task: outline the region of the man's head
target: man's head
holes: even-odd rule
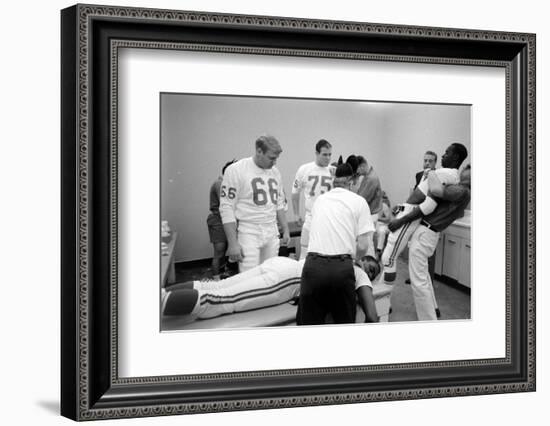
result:
[[[356,156],[358,165],[357,170],[357,174],[362,175],[364,175],[368,173],[369,167],[368,163],[365,157],[361,156]]]
[[[460,184],[470,187],[471,187],[471,165],[467,164],[463,169],[460,175]]]
[[[342,188],[349,189],[351,184],[351,179],[353,175],[353,171],[350,165],[346,163],[340,165],[336,168],[335,175],[333,182],[333,186]]]
[[[379,275],[382,269],[381,264],[373,256],[367,255],[362,258],[363,268],[367,275],[372,283]]]
[[[278,141],[275,137],[268,135],[263,135],[258,138],[255,143],[256,150],[254,159],[257,166],[263,169],[271,169],[275,165],[277,160],[279,156],[282,151],[282,149]]]
[[[327,167],[330,163],[332,152],[332,148],[331,144],[327,141],[322,139],[317,142],[315,147],[316,153],[315,162],[318,166],[323,167]]]
[[[442,167],[447,168],[454,168],[458,169],[465,159],[468,154],[467,150],[465,146],[459,143],[452,143],[446,150],[441,159],[441,163]]]
[[[424,154],[423,163],[423,168],[424,170],[428,169],[435,170],[437,161],[437,154],[434,152],[429,150]]]
[[[352,170],[353,174],[356,174],[359,166],[359,163],[356,155],[350,155],[346,160],[346,164],[350,165],[350,166]]]

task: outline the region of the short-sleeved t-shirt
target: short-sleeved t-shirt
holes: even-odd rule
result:
[[[375,231],[369,207],[364,198],[348,190],[341,188],[335,188],[330,191],[318,197],[312,209],[312,218],[308,251],[328,255],[349,254],[355,257],[357,237],[362,234]]]

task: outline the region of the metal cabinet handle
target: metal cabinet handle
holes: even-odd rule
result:
[[[449,239],[447,241],[452,244],[456,244],[456,241]]]

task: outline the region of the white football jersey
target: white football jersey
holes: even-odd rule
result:
[[[276,211],[284,208],[285,200],[281,175],[276,167],[269,169],[262,169],[255,164],[253,158],[249,157],[241,160],[229,166],[225,171],[220,192],[220,212],[223,223],[242,221],[259,224],[271,223],[276,221]]]
[[[314,161],[300,166],[296,174],[292,189],[292,193],[295,194],[300,193],[303,189],[305,198],[305,209],[306,213],[310,213],[313,205],[318,196],[329,191],[332,187],[333,178],[335,169],[334,166],[320,167]]]
[[[459,180],[459,176],[458,169],[450,168],[439,168],[434,170],[435,174],[443,185],[458,184]],[[419,184],[418,188],[426,195],[429,189],[428,184],[428,180],[424,178]]]

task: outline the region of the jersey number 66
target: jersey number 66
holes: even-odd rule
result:
[[[251,184],[253,192],[253,200],[256,205],[261,206],[266,205],[268,201],[268,196],[273,204],[277,204],[278,194],[278,188],[277,181],[272,178],[268,179],[267,184],[267,189],[265,182],[262,178],[259,177],[252,179]]]

